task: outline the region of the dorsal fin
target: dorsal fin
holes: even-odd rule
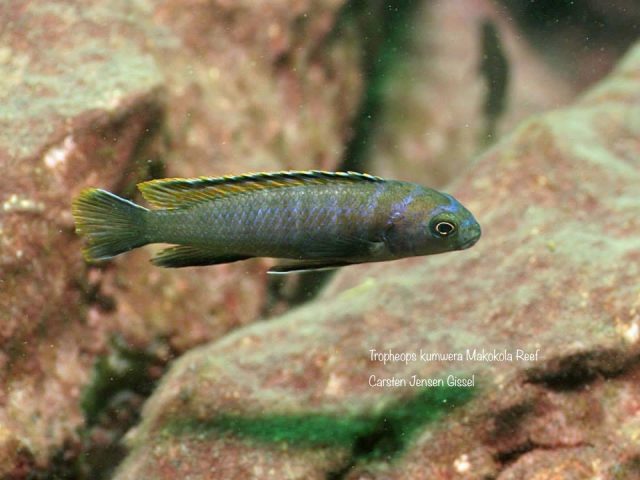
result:
[[[211,177],[203,177],[187,179],[177,178],[161,179],[149,181],[138,184],[139,189],[146,200],[154,206],[167,209],[175,209],[189,206],[199,202],[214,200],[226,196],[246,193],[264,189],[281,188],[305,185],[332,184],[330,183],[382,182],[382,178],[366,174],[353,172],[330,172],[312,170],[308,171],[284,171],[269,173],[254,173],[235,176]]]

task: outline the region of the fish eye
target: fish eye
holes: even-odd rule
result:
[[[437,236],[442,237],[446,237],[452,234],[456,231],[456,226],[452,223],[448,221],[437,221],[432,224],[432,230]]]

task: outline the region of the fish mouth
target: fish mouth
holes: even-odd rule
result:
[[[470,248],[477,243],[477,242],[480,238],[480,234],[468,240],[462,244],[460,246],[460,250],[464,250]]]
[[[463,223],[464,231],[461,240],[467,238],[464,242],[459,245],[459,250],[464,250],[470,248],[476,244],[482,235],[482,230],[479,224],[473,219]]]

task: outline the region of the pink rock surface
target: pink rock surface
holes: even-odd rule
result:
[[[419,7],[410,27],[414,33],[405,62],[390,76],[385,89],[386,106],[382,114],[380,130],[373,143],[371,162],[372,170],[384,176],[407,179],[440,188],[456,178],[464,168],[468,166],[476,154],[511,130],[520,122],[531,115],[565,105],[576,95],[570,84],[549,68],[526,43],[506,11],[489,0],[443,0],[432,2],[426,2]],[[488,20],[495,24],[508,66],[508,85],[506,95],[506,109],[497,123],[496,139],[483,139],[487,121],[482,110],[487,94],[487,83],[481,72],[483,58],[482,43],[482,23]]]
[[[219,341],[190,352],[177,361],[144,408],[142,424],[129,436],[133,451],[115,478],[207,478],[211,471],[225,471],[224,478],[324,478],[333,471],[349,479],[520,478],[577,478],[580,473],[614,479],[620,467],[632,478],[638,475],[637,361],[640,343],[640,293],[637,280],[640,245],[638,210],[640,133],[640,47],[636,47],[610,76],[573,105],[525,122],[473,165],[450,189],[478,216],[485,236],[472,250],[439,256],[344,268],[318,300],[271,321],[238,330]],[[373,379],[445,378],[451,374],[476,379],[471,400],[455,409],[442,407],[442,402],[412,403],[421,390],[408,386],[370,386]],[[279,419],[289,418],[289,432],[297,422],[309,426],[317,415],[333,426],[336,434],[352,433],[351,443],[324,437],[312,442],[273,435],[269,442],[259,430]],[[369,441],[374,447],[393,433],[383,426],[406,430],[408,441],[400,453],[372,460],[361,451]],[[461,353],[463,360],[401,361],[384,363],[371,357],[371,351]],[[509,352],[513,357],[467,361],[466,351]],[[411,424],[413,420],[431,409],[444,415],[435,423]],[[374,417],[383,422],[378,433],[358,425]],[[320,430],[309,427],[308,438],[318,438]],[[398,403],[406,405],[402,415],[392,412]],[[254,463],[269,471],[251,472]],[[518,348],[531,355],[518,359]],[[330,447],[334,455],[319,455]]]
[[[109,338],[116,333],[141,351],[160,338],[178,352],[219,336],[238,326],[256,320],[265,297],[264,265],[259,262],[168,273],[148,264],[149,251],[136,252],[101,267],[86,268],[80,254],[81,241],[74,233],[69,203],[85,187],[96,186],[131,195],[136,182],[157,174],[189,176],[289,168],[331,168],[338,162],[352,108],[361,90],[356,40],[339,36],[325,43],[342,1],[222,2],[173,1],[157,2],[50,2],[21,0],[0,6],[3,27],[0,31],[0,168],[0,366],[0,475],[21,479],[37,467],[45,467],[53,453],[62,450],[66,458],[79,450],[78,429],[84,422],[79,402],[97,358],[109,352]]]
[[[99,358],[113,359],[109,339],[116,333],[135,350],[159,352],[159,361],[255,321],[265,301],[264,261],[212,268],[167,272],[148,265],[151,248],[134,252],[98,268],[84,266],[69,210],[71,200],[83,187],[98,186],[131,196],[134,184],[153,175],[192,176],[290,168],[334,168],[341,156],[361,91],[360,48],[365,41],[354,28],[332,33],[343,0],[210,1],[178,0],[124,2],[19,0],[0,6],[0,128],[0,379],[0,477],[24,478],[48,467],[53,456],[72,460],[83,448],[78,432],[86,423],[80,407],[82,392],[96,380],[91,370]],[[286,318],[312,318],[304,330],[320,337],[319,349],[307,344],[307,336],[281,332],[228,340],[229,350],[218,367],[221,397],[206,407],[211,391],[193,394],[197,412],[272,412],[274,401],[289,413],[299,401],[309,402],[300,412],[326,408],[340,412],[351,398],[358,413],[397,399],[360,386],[362,369],[370,368],[358,348],[384,336],[363,340],[360,335],[385,323],[398,327],[396,313],[381,307],[379,298],[402,304],[409,319],[427,307],[413,304],[414,290],[400,282],[377,285],[387,276],[416,264],[415,275],[430,277],[433,264],[456,281],[458,269],[435,263],[412,262],[345,271],[319,305]],[[450,104],[460,116],[434,117],[435,158],[450,163],[441,179],[411,178],[431,183],[441,182],[467,160],[475,137],[460,130],[463,118],[477,116],[482,87],[475,72],[477,32],[470,30],[484,14],[496,19],[515,65],[516,100],[505,125],[565,100],[571,93],[523,47],[502,15],[487,3],[477,0],[468,9],[459,2],[437,2],[418,17],[439,33],[416,37],[417,54],[438,52],[430,66],[422,63],[413,74],[418,89],[430,85],[427,95],[409,93],[397,102],[418,105],[417,118],[432,116],[429,102],[451,87],[441,73],[457,78],[470,99]],[[313,447],[293,455],[282,445],[260,447],[231,437],[219,444],[204,438],[185,437],[180,445],[171,442],[156,444],[156,456],[136,452],[131,461],[137,475],[170,467],[175,474],[209,475],[206,469],[217,468],[219,476],[269,476],[286,470],[294,478],[322,477],[350,462],[349,447]],[[561,238],[544,245],[544,227],[525,237],[522,232],[559,196],[578,213],[590,208],[601,187],[587,183],[576,198],[563,190],[573,177],[566,170],[557,178],[545,172],[511,170],[504,158],[521,155],[500,148],[499,160],[486,160],[478,168],[479,185],[466,176],[458,188],[462,198],[507,230],[504,237],[563,252]],[[398,177],[421,162],[432,141],[411,128],[406,138],[401,130],[385,132],[381,141],[401,145],[396,152],[410,159],[397,168],[373,163]],[[546,278],[538,264],[552,266],[554,257],[532,254],[526,260],[532,271],[517,270],[519,260],[503,258],[497,268],[521,272],[503,280],[499,288],[531,275],[534,282]],[[593,123],[602,122],[603,97],[628,99],[635,73],[629,73],[629,83],[605,84],[581,102],[594,104]],[[522,228],[497,204],[510,202],[514,191],[534,189],[543,209],[517,211],[527,223]],[[534,170],[537,150],[560,141],[534,122],[522,141],[518,149],[530,149],[523,162]],[[612,156],[637,152],[634,139],[618,133],[616,111],[605,126],[618,141],[594,143]],[[574,265],[572,284],[580,292],[578,312],[605,294],[577,275],[582,271]],[[511,320],[509,307],[494,303],[490,313],[511,333],[517,332],[521,316]],[[373,276],[329,309],[338,325],[322,320],[325,303],[341,290],[362,283],[362,274]],[[617,319],[612,349],[619,334],[633,337],[633,314]],[[551,291],[552,306],[540,308],[539,316],[554,314],[565,292],[557,285]],[[607,298],[613,315],[631,294],[624,290]],[[113,442],[117,434],[96,429],[89,437],[97,444]],[[490,261],[471,255],[469,270],[493,271]],[[248,360],[236,376],[226,369],[245,353]],[[580,126],[561,145],[585,138]],[[545,169],[555,169],[557,151],[551,150]],[[586,263],[602,253],[595,246],[582,258]],[[157,379],[163,368],[154,363],[148,377]],[[351,315],[360,320],[363,331],[352,330]],[[480,455],[494,469],[492,456],[484,449]],[[259,382],[255,377],[287,360]],[[629,113],[629,132],[636,128],[635,114]],[[486,192],[496,187],[497,203]],[[598,330],[588,323],[583,336]],[[609,177],[594,167],[590,174]],[[443,20],[431,25],[430,14]],[[340,345],[330,354],[325,345]]]

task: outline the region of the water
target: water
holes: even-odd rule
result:
[[[639,478],[637,353],[640,327],[639,212],[640,92],[640,7],[633,1],[463,1],[231,2],[0,1],[0,206],[0,454],[0,477],[13,479],[202,478]],[[301,275],[270,277],[264,273],[275,261],[262,259],[208,267],[166,270],[148,263],[157,247],[146,247],[98,265],[85,264],[69,207],[83,188],[101,187],[141,203],[135,184],[152,178],[212,176],[289,169],[353,170],[420,183],[452,194],[477,215],[484,237],[471,250]]]

